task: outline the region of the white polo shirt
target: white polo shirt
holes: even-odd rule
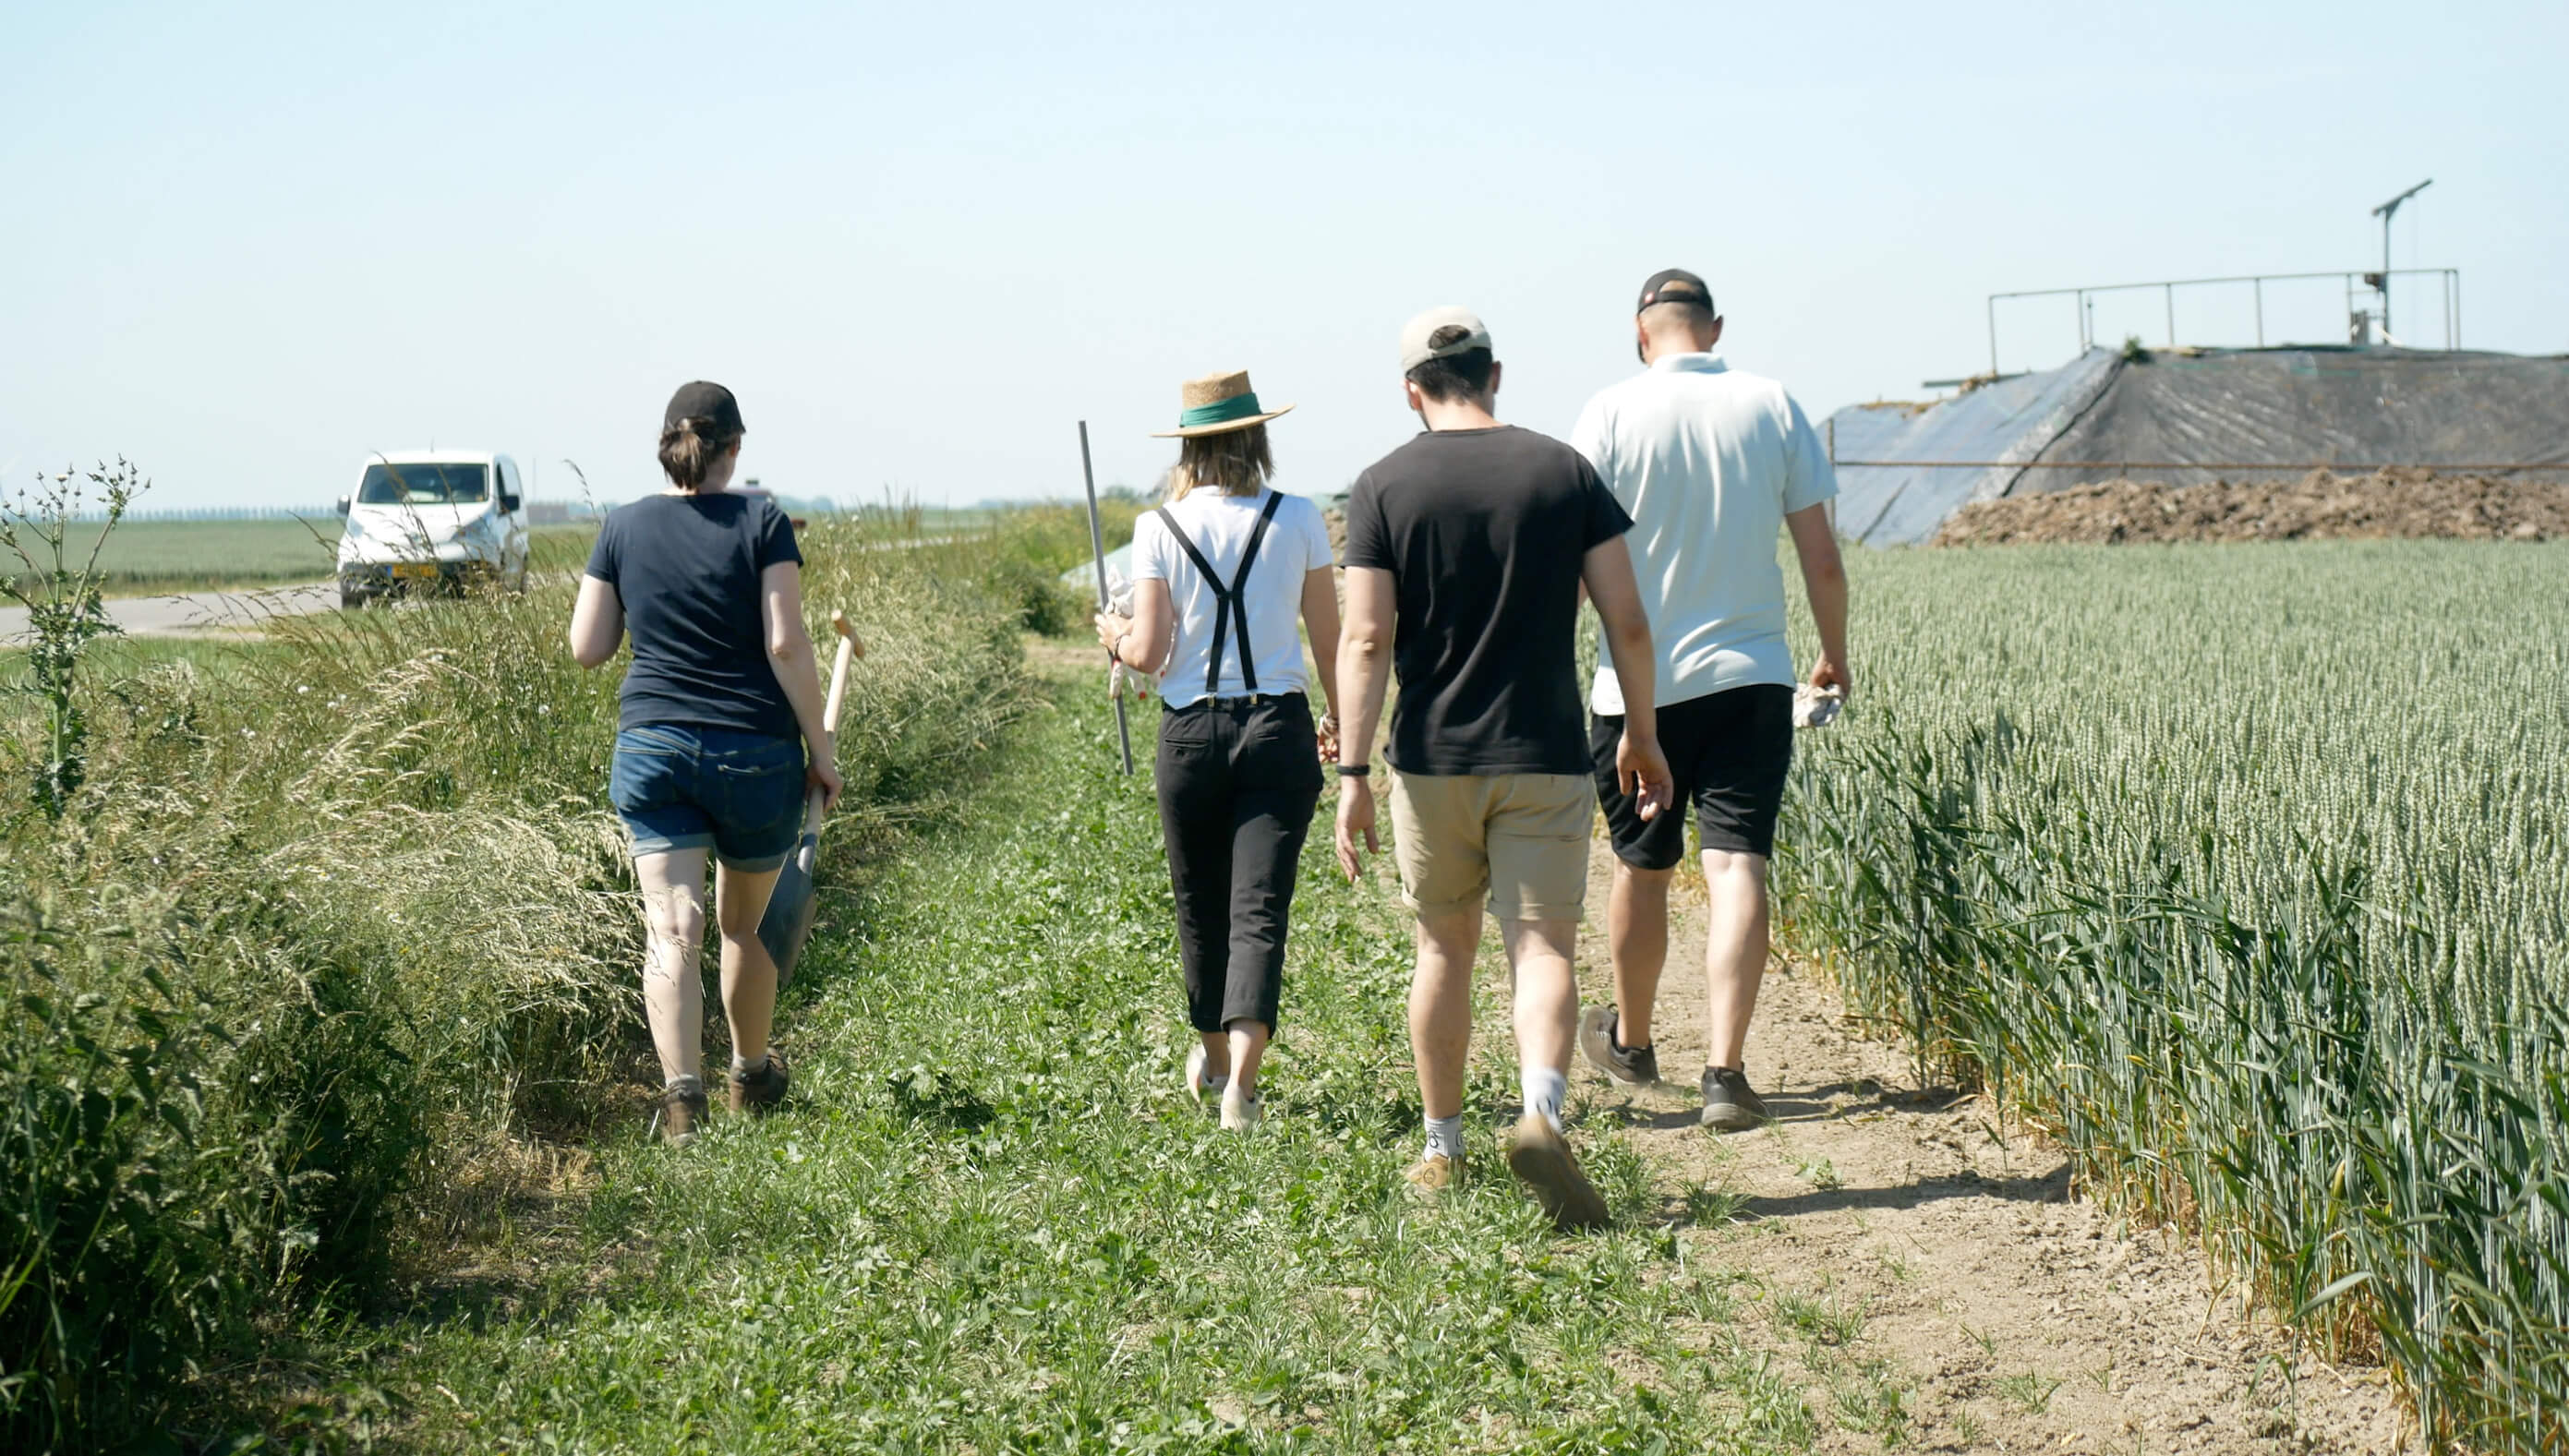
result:
[[[1305,691],[1309,687],[1298,615],[1307,572],[1332,565],[1332,549],[1321,513],[1309,498],[1284,494],[1244,585],[1257,689],[1264,694]],[[1177,620],[1173,652],[1161,683],[1165,703],[1182,708],[1207,695],[1206,676],[1214,635],[1217,596],[1155,512],[1145,512],[1136,523],[1131,574],[1135,580],[1158,579],[1168,583]],[[1166,509],[1227,584],[1237,572],[1269,493],[1238,498],[1202,487]],[[1248,693],[1235,623],[1226,633],[1217,696],[1239,696]]]
[[[1786,604],[1777,545],[1785,515],[1832,500],[1838,492],[1825,447],[1800,408],[1777,382],[1730,368],[1715,354],[1660,355],[1648,371],[1597,393],[1584,410],[1570,438],[1637,524],[1627,538],[1659,658],[1654,702],[1661,707],[1749,684],[1793,684],[1796,680],[1786,635]],[[1599,714],[1622,715],[1626,705],[1617,675],[1602,650],[1591,702]]]

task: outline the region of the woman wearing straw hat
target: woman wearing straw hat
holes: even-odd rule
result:
[[[1278,1016],[1287,921],[1300,851],[1321,790],[1320,761],[1334,749],[1335,709],[1313,723],[1299,626],[1307,627],[1324,693],[1333,694],[1339,622],[1330,545],[1320,513],[1309,500],[1274,492],[1267,422],[1292,408],[1263,409],[1245,371],[1188,381],[1177,428],[1156,435],[1182,441],[1161,508],[1138,521],[1133,551],[1133,616],[1098,614],[1099,637],[1114,659],[1144,674],[1165,674],[1155,778],[1172,878],[1190,1019],[1200,1038],[1184,1071],[1190,1097],[1221,1096],[1221,1126],[1244,1132],[1262,1120],[1256,1074]]]

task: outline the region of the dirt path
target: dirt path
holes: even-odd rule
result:
[[[1732,1205],[1735,1222],[1697,1233],[1705,1266],[1746,1270],[1781,1349],[1799,1349],[1809,1408],[1824,1413],[1819,1451],[1881,1451],[1880,1437],[1854,1434],[1831,1407],[1866,1398],[1848,1380],[1907,1391],[1913,1443],[1928,1450],[2157,1453],[2389,1452],[2401,1450],[2396,1402],[2383,1370],[2331,1368],[2244,1324],[2235,1300],[2217,1299],[2198,1257],[2163,1234],[2133,1231],[2069,1193],[2065,1160],[2018,1130],[1995,1139],[1991,1109],[1979,1099],[1921,1087],[1899,1049],[1854,1038],[1817,978],[1782,965],[1769,972],[1749,1045],[1748,1069],[1779,1118],[1768,1130],[1716,1140],[1694,1124],[1704,1035],[1701,881],[1680,880],[1678,916],[1655,1034],[1666,1084],[1635,1094],[1581,1064],[1573,1080],[1592,1127],[1623,1121],[1680,1220],[1692,1184],[1698,1212]],[[1602,912],[1611,865],[1601,847],[1580,965],[1589,1000],[1611,996]]]

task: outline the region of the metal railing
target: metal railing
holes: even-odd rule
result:
[[[2000,374],[1996,304],[2000,301],[2045,297],[2074,297],[2080,352],[2094,346],[2091,298],[2098,294],[2160,289],[2165,300],[2166,348],[2180,347],[2175,324],[2175,290],[2181,287],[2248,284],[2254,289],[2256,347],[2266,347],[2263,292],[2265,283],[2337,278],[2344,283],[2348,313],[2353,319],[2358,292],[2386,291],[2388,279],[2420,275],[2437,278],[2444,309],[2444,350],[2460,348],[2460,291],[2458,268],[2412,268],[2387,271],[2356,270],[2226,276],[1993,293],[1986,298],[1992,375]]]

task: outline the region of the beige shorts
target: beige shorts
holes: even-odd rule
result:
[[[1593,783],[1584,775],[1400,776],[1395,777],[1390,796],[1396,858],[1406,907],[1421,916],[1479,910],[1485,902],[1491,915],[1504,920],[1577,920],[1583,916],[1596,798]]]

